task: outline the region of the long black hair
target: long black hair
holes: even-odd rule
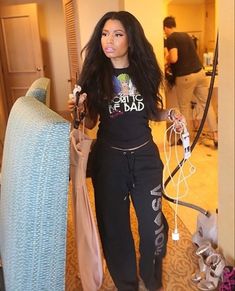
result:
[[[124,11],[117,12],[108,12],[99,20],[89,41],[80,54],[86,53],[81,73],[79,77],[78,83],[82,88],[82,90],[88,94],[87,101],[87,106],[90,118],[96,120],[99,110],[99,105],[105,100],[110,101],[114,96],[113,83],[112,78],[114,70],[110,59],[106,57],[102,49],[101,40],[103,28],[107,20],[119,20],[122,24],[127,34],[129,47],[128,48],[129,74],[137,89],[146,101],[148,115],[150,119],[158,119],[158,109],[162,109],[163,105],[160,93],[160,89],[163,79],[163,75],[158,63],[152,46],[146,37],[143,28],[139,22],[131,13]]]

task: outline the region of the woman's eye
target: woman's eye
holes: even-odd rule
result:
[[[124,35],[120,33],[116,33],[115,36],[120,37]]]
[[[102,36],[107,36],[107,33],[106,32],[102,32]]]

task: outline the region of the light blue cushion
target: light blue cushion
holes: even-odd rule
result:
[[[39,101],[29,96],[17,99],[10,113],[6,131],[3,156],[0,210],[0,251],[4,272],[6,291],[62,291],[65,287],[66,236],[67,206],[67,199],[69,175],[69,134],[70,126],[68,122]]]
[[[50,103],[50,79],[45,77],[41,77],[41,78],[36,79],[31,85],[27,92],[26,91],[26,96],[30,96],[35,98],[41,102],[45,104],[49,107]]]
[[[46,90],[42,88],[32,88],[34,89],[29,89],[27,92],[27,96],[31,96],[34,97],[41,102],[45,104],[46,104]]]

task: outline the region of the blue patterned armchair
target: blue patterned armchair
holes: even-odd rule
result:
[[[49,107],[50,105],[50,79],[43,77],[36,79],[31,85],[27,92],[26,91],[26,96],[30,96],[35,98],[45,104]]]
[[[67,202],[69,179],[69,139],[70,123],[64,119],[41,102],[34,98],[30,96],[19,97],[14,104],[10,113],[7,126],[4,145],[2,169],[1,175],[2,177],[0,207],[0,252],[2,261],[5,285],[6,291],[63,291],[65,287],[66,236],[67,208]]]

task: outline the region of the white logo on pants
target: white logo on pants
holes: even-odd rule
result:
[[[161,254],[164,243],[165,238],[163,230],[164,230],[164,226],[162,222],[162,214],[161,210],[162,202],[162,196],[161,187],[160,183],[157,187],[150,191],[151,195],[155,196],[155,197],[152,201],[152,208],[155,212],[156,210],[156,216],[154,220],[155,225],[156,223],[157,228],[155,231],[155,237],[156,235],[155,241],[156,251],[156,255],[157,255]]]

